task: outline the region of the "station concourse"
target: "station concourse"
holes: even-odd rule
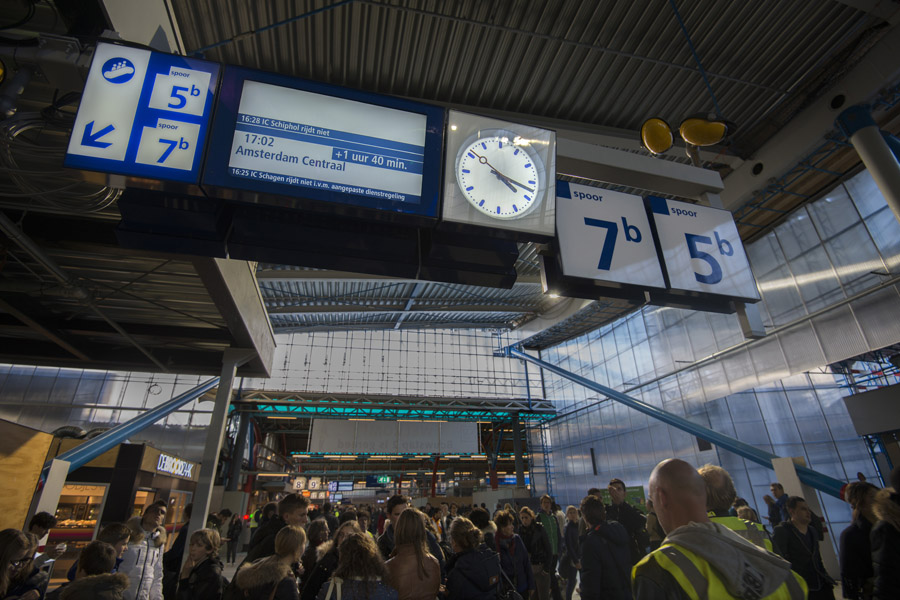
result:
[[[211,0],[168,2],[13,0],[0,18],[0,357],[0,469],[8,483],[2,529],[21,529],[40,511],[58,520],[41,545],[66,544],[51,576],[57,578],[106,524],[138,517],[155,501],[167,506],[163,528],[196,532],[225,508],[245,521],[240,548],[247,546],[257,508],[297,492],[320,511],[324,505],[380,508],[397,493],[418,507],[531,505],[547,494],[564,510],[621,479],[629,504],[646,514],[651,471],[664,459],[722,466],[766,526],[773,483],[804,500],[826,526],[819,546],[827,574],[841,582],[839,537],[855,520],[845,492],[852,481],[887,487],[899,463],[900,301],[900,9],[893,3],[834,0],[811,3],[650,2],[353,0],[251,3]]]

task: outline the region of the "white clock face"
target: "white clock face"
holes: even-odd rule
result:
[[[515,219],[524,215],[540,204],[544,194],[544,172],[542,163],[527,141],[523,142],[517,135],[511,132],[497,131],[464,143],[458,153],[456,164],[457,182],[464,196],[475,209],[495,219]]]

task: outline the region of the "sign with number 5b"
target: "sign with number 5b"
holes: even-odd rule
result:
[[[216,63],[117,44],[99,43],[96,49],[72,132],[64,165],[68,167],[186,183],[198,183],[220,67]]]
[[[715,294],[740,300],[759,301],[758,289],[736,227],[729,211],[650,196],[647,200],[654,223],[670,288],[674,290]]]

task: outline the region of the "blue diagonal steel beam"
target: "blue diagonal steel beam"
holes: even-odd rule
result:
[[[60,460],[64,460],[70,463],[70,472],[82,466],[137,433],[205,393],[218,385],[219,378],[215,377],[194,388],[154,408],[147,411],[56,457]]]
[[[511,346],[506,348],[506,355],[528,361],[548,371],[606,396],[646,415],[703,439],[719,447],[732,452],[766,468],[773,469],[772,459],[780,457],[690,421],[682,417],[655,407],[615,390],[575,374],[528,354]],[[800,480],[810,486],[832,496],[842,499],[842,490],[846,483],[803,466],[796,465],[796,471]]]

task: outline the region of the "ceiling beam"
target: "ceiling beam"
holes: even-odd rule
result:
[[[212,258],[197,258],[193,262],[195,268],[235,339],[238,348],[252,348],[256,353],[256,357],[247,363],[242,369],[263,370],[269,377],[273,365],[275,345],[274,333],[267,314],[255,275],[254,267],[246,261]]]
[[[329,314],[348,313],[383,314],[402,314],[410,315],[440,312],[464,312],[497,313],[503,314],[514,313],[535,314],[539,311],[538,307],[532,307],[496,304],[466,304],[454,305],[438,299],[423,300],[422,302],[441,302],[445,304],[438,306],[419,306],[414,309],[406,308],[415,300],[411,298],[405,307],[398,306],[393,308],[367,305],[317,305],[271,306],[274,304],[283,302],[279,300],[266,300],[268,314],[306,314],[325,313]],[[361,302],[367,299],[361,298]]]
[[[894,27],[879,40],[859,63],[844,77],[789,122],[774,136],[754,153],[753,157],[725,178],[725,187],[720,196],[724,208],[734,212],[753,198],[754,193],[765,188],[772,179],[779,177],[794,167],[813,150],[825,141],[825,136],[836,129],[835,120],[842,111],[857,104],[868,102],[883,90],[897,83],[900,73],[900,27]],[[832,102],[842,96],[840,103]]]
[[[6,312],[31,329],[44,337],[82,361],[91,361],[90,357],[66,340],[62,334],[51,329],[45,326],[18,308],[0,298],[0,309]]]
[[[259,282],[296,282],[303,281],[321,283],[357,283],[364,284],[368,283],[379,284],[390,283],[415,285],[423,282],[418,280],[382,277],[375,275],[328,270],[290,269],[258,269],[256,275]],[[540,285],[540,275],[518,275],[515,285]]]
[[[369,323],[361,322],[325,324],[305,325],[293,323],[283,325],[273,322],[273,326],[276,333],[301,333],[327,331],[379,330],[394,329],[394,321],[388,322]],[[406,321],[401,325],[401,329],[438,329],[455,328],[478,329],[498,329],[509,330],[511,326],[510,322],[502,321],[474,322],[446,320],[423,322],[417,321]]]

